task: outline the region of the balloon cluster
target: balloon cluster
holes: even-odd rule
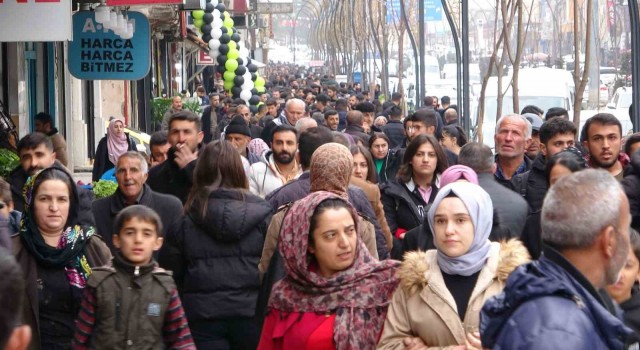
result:
[[[217,72],[221,74],[224,80],[224,88],[232,94],[233,98],[240,98],[251,105],[256,106],[260,101],[258,94],[266,92],[265,85],[266,81],[259,74],[257,65],[251,61],[248,50],[245,46],[238,31],[234,26],[234,21],[224,5],[217,0],[206,0],[206,10],[197,10],[192,12],[195,26],[203,33],[202,40],[208,43],[210,49],[209,56],[217,62]]]

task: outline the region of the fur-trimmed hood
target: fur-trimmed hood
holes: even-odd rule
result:
[[[430,261],[434,261],[436,252],[434,249],[426,252],[418,251],[407,253],[398,273],[401,281],[400,286],[410,295],[420,292],[429,282],[430,272]],[[499,256],[497,262],[495,277],[498,281],[504,283],[510,274],[518,266],[531,261],[530,256],[525,246],[517,239],[499,242],[492,245],[499,245]],[[489,257],[487,264],[491,263],[493,258]]]

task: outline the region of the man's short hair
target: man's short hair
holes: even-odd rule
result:
[[[345,111],[348,107],[348,101],[345,99],[337,99],[335,103],[335,108],[338,109],[339,107],[345,109]]]
[[[559,117],[562,116],[566,118],[567,119],[569,119],[569,115],[567,110],[561,107],[553,107],[548,109],[545,116],[545,120],[549,120],[555,117]]]
[[[118,163],[121,158],[125,158],[136,159],[140,161],[141,166],[140,170],[145,174],[148,173],[148,165],[147,161],[143,155],[140,152],[136,151],[127,151],[118,158]],[[116,164],[116,174],[118,170],[118,167],[117,169],[118,164]]]
[[[635,133],[625,139],[624,150],[625,154],[627,154],[630,158],[633,154],[630,154],[632,145],[637,143],[640,142],[640,133]]]
[[[362,103],[358,103],[354,108],[354,109],[359,111],[363,113],[371,113],[376,111],[376,108],[374,104],[370,102],[360,102]]]
[[[277,125],[273,130],[271,136],[271,140],[273,140],[274,136],[276,133],[285,132],[292,132],[297,137],[298,134],[296,129],[292,126],[287,124],[280,124],[282,125]]]
[[[218,97],[219,99],[220,95],[219,94],[214,92],[215,93],[210,93],[209,95],[210,99],[216,97]]]
[[[347,113],[346,121],[348,126],[350,125],[363,126],[364,122],[364,120],[362,112],[356,110],[352,110]]]
[[[275,99],[271,98],[269,98],[265,103],[265,105],[270,106],[277,106],[278,104],[278,103]]]
[[[539,134],[541,143],[546,145],[549,140],[557,135],[572,133],[575,139],[577,129],[573,123],[568,120],[561,118],[553,118],[553,119],[545,121],[540,128]]]
[[[328,110],[324,112],[324,118],[325,120],[328,119],[329,116],[336,115],[338,114],[338,111],[334,110]]]
[[[182,111],[173,114],[170,118],[168,123],[169,127],[170,130],[171,128],[171,124],[175,121],[187,121],[195,123],[196,129],[197,131],[201,131],[201,122],[200,117],[196,114],[190,111],[186,110],[182,110]]]
[[[20,139],[17,145],[17,153],[20,154],[22,150],[31,150],[43,145],[51,152],[55,151],[54,150],[53,145],[51,140],[48,136],[43,133],[35,132],[28,134],[21,139]]]
[[[20,325],[22,321],[22,314],[25,295],[25,281],[20,267],[11,252],[0,248],[0,274],[2,277],[0,284],[0,305],[2,305],[2,312],[0,312],[0,349],[4,349],[8,342],[16,326]]]
[[[527,105],[521,110],[521,114],[532,113],[537,115],[540,116],[544,114],[544,111],[540,108],[534,105]]]
[[[413,114],[410,118],[412,122],[416,123],[416,122],[424,124],[427,127],[437,127],[437,119],[438,117],[433,109],[420,109]]]
[[[400,101],[402,98],[402,94],[398,92],[394,92],[393,94],[392,92],[391,100],[394,101]]]
[[[477,173],[492,173],[493,171],[494,158],[490,147],[480,143],[475,142],[471,142],[464,145],[460,150],[458,158],[458,163],[469,167]]]
[[[12,197],[10,184],[2,178],[0,176],[0,200],[1,200],[6,204],[10,203],[13,201]]]
[[[620,210],[622,189],[618,181],[606,171],[601,169],[585,169],[562,178],[550,188],[544,199],[541,216],[541,227],[542,237],[545,242],[560,250],[571,248],[585,248],[591,246],[595,241],[603,228],[618,225],[618,219],[621,214]]]
[[[391,106],[388,111],[390,119],[395,120],[400,120],[402,116],[402,110],[400,107],[396,106]]]
[[[448,96],[442,96],[440,100],[441,102],[441,104],[446,105],[444,104],[449,105],[450,103],[450,97]]]
[[[433,105],[433,97],[431,96],[425,96],[423,100],[424,107],[428,107]]]
[[[318,94],[315,99],[316,101],[321,103],[324,105],[326,105],[330,100],[329,96],[325,95],[327,94],[320,93],[322,94]]]
[[[339,91],[338,90],[338,88],[334,85],[329,85],[327,88],[327,90],[331,90],[335,92]]]
[[[622,137],[622,126],[619,120],[613,115],[609,113],[598,113],[592,117],[587,120],[583,126],[581,133],[580,141],[583,142],[588,140],[591,125],[596,124],[608,126],[612,126],[613,125],[618,126],[619,132],[620,130],[619,136]]]
[[[445,120],[448,121],[453,120],[458,118],[458,114],[456,110],[452,108],[448,108],[444,113]]]
[[[330,130],[324,127],[314,127],[308,129],[300,134],[299,140],[298,151],[301,166],[306,169],[310,166],[311,158],[316,149],[322,145],[328,143],[333,142],[333,136]]]
[[[35,121],[39,121],[43,124],[51,124],[49,125],[53,126],[53,119],[51,115],[47,113],[43,112],[41,112],[37,114],[36,115],[34,118]]]
[[[126,222],[134,218],[138,219],[145,222],[150,223],[155,226],[158,237],[162,237],[162,227],[163,229],[162,221],[157,213],[149,207],[142,205],[131,205],[121,210],[116,216],[114,220],[114,230],[113,234],[119,235]]]
[[[524,121],[525,123],[524,137],[527,139],[531,138],[532,132],[532,125],[527,118],[523,116],[518,114],[507,114],[498,119],[497,123],[496,124],[495,134],[497,135],[499,132],[502,123],[508,118],[518,118]]]
[[[150,147],[155,146],[159,146],[164,145],[168,143],[168,132],[165,130],[161,131],[158,131],[153,133],[150,138],[150,142],[149,143]]]

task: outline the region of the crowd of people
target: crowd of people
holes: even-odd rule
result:
[[[405,116],[400,92],[381,104],[377,91],[364,91],[359,84],[339,84],[327,76],[289,76],[283,68],[274,72],[257,108],[217,93],[197,92],[205,107],[201,116],[182,109],[181,97],[176,96],[160,131],[151,135],[150,154],[139,153],[124,130],[124,120],[114,117],[97,149],[94,182],[109,173],[117,183],[116,192],[95,201],[90,190],[76,184],[59,158],[54,131],[43,129],[24,136],[17,145],[21,165],[0,183],[0,245],[9,250],[0,252],[0,349],[412,349],[637,349],[640,332],[640,171],[640,134],[623,137],[619,120],[605,112],[588,119],[580,133],[561,108],[544,111],[529,105],[519,114],[508,114],[496,121],[495,153],[486,145],[469,141],[460,125],[457,110],[448,97],[425,96],[422,109]]]

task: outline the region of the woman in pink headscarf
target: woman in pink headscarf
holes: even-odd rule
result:
[[[123,118],[116,117],[118,118],[112,118],[108,127],[106,136],[102,138],[98,144],[94,160],[94,164],[92,174],[92,181],[94,182],[98,181],[105,172],[115,167],[120,156],[128,151],[135,151],[136,147],[134,142],[124,130],[125,126]]]

